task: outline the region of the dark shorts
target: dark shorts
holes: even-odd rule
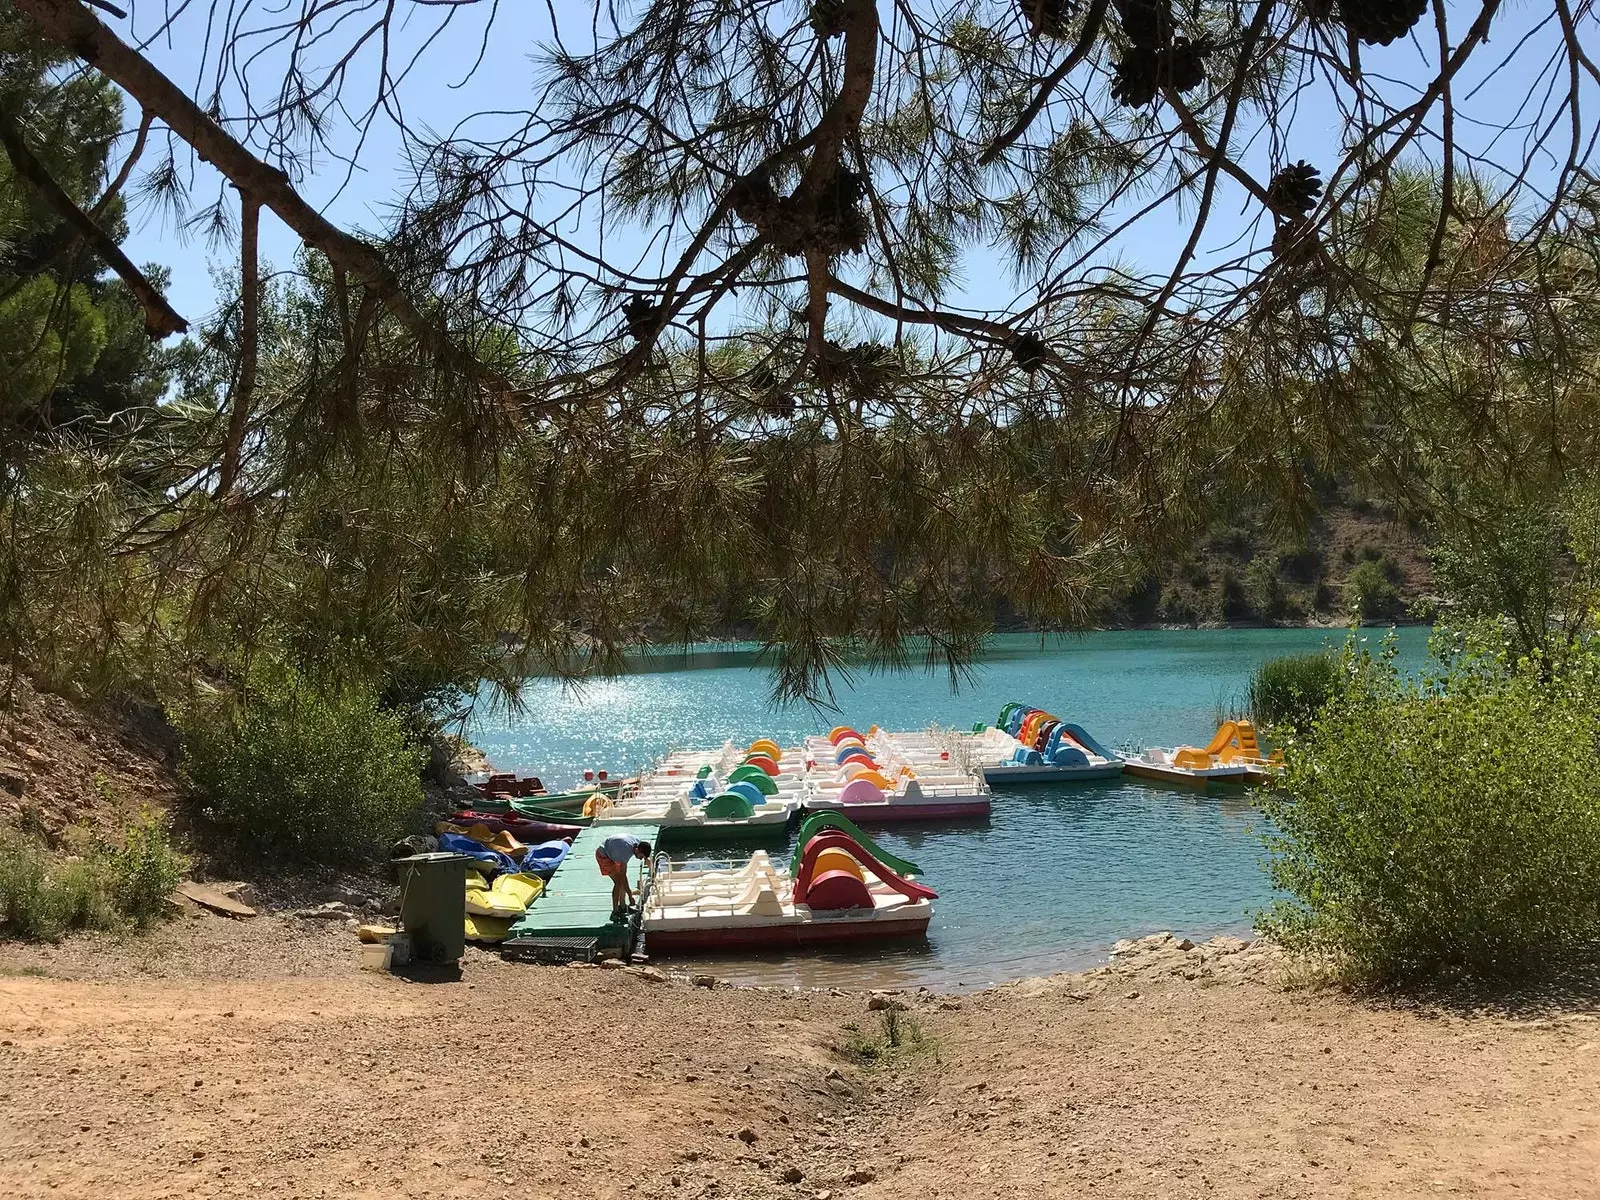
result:
[[[602,875],[623,882],[626,878],[627,864],[610,859],[601,850],[596,849],[596,861]]]

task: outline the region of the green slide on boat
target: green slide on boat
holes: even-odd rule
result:
[[[778,786],[767,774],[758,767],[742,765],[729,774],[729,784],[748,781],[760,791],[764,797],[778,794]]]
[[[903,876],[922,875],[922,869],[914,863],[886,851],[850,820],[837,812],[820,811],[807,816],[800,825],[790,869],[791,876],[797,873],[805,845],[816,834],[826,829],[836,829],[848,835],[870,854],[890,869]]]
[[[702,810],[705,816],[712,819],[749,819],[753,814],[753,807],[747,798],[733,792],[723,792],[707,801]]]

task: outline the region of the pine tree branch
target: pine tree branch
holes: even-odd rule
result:
[[[1010,344],[1016,336],[1016,331],[1004,323],[980,317],[934,309],[908,307],[856,287],[835,276],[828,279],[828,290],[859,306],[901,322],[938,327],[954,335],[970,339],[988,339],[1002,345]]]
[[[143,110],[134,143],[116,176],[95,204],[90,214],[97,222],[111,202],[121,193],[143,153],[153,121],[153,115],[147,110]]]
[[[422,314],[378,249],[334,226],[299,194],[286,175],[260,159],[234,138],[145,57],[121,40],[78,0],[15,0],[15,7],[33,19],[45,35],[102,72],[177,134],[204,160],[221,172],[246,198],[270,209],[309,246],[321,252],[336,269],[344,270],[375,294],[416,339],[440,360],[463,364],[505,399],[515,391],[507,381],[483,370],[470,355],[459,352],[437,323]]]
[[[239,375],[233,398],[224,456],[220,469],[217,496],[226,496],[232,489],[239,469],[244,436],[252,405],[257,373],[258,355],[258,326],[260,291],[258,245],[260,205],[248,195],[241,202],[241,303]]]
[[[1022,137],[1028,128],[1044,107],[1055,90],[1071,71],[1088,56],[1098,37],[1108,6],[1108,0],[1093,0],[1086,17],[1078,40],[1064,61],[1047,76],[1032,100],[1009,129],[992,141],[979,157],[979,165],[990,165]]]
[[[1219,153],[1218,148],[1210,143],[1193,112],[1177,91],[1169,85],[1162,89],[1162,94],[1197,153],[1206,163],[1208,172],[1218,167],[1232,177],[1270,211],[1273,207],[1267,191],[1252,175],[1225,153]]]
[[[815,151],[793,195],[814,202],[833,181],[841,166],[841,156],[846,141],[857,133],[872,94],[879,41],[879,27],[876,0],[843,0],[840,20],[844,33],[844,62],[840,91],[814,130]],[[808,280],[808,353],[816,358],[823,345],[828,304],[828,256],[810,251],[806,256]]]
[[[879,48],[879,24],[875,0],[843,0],[840,22],[844,31],[844,64],[840,90],[814,130],[815,151],[794,195],[815,199],[828,186],[837,170],[845,141],[858,131],[873,90],[877,52]]]
[[[77,205],[28,147],[22,129],[10,113],[0,109],[0,141],[17,175],[26,180],[62,219],[100,255],[136,296],[144,310],[146,332],[153,340],[187,331],[187,323],[170,305],[160,292],[126,256],[113,238]]]

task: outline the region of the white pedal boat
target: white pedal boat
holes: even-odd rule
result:
[[[640,922],[647,950],[652,954],[794,946],[817,943],[912,937],[925,934],[933,912],[932,895],[917,884],[894,877],[894,884],[876,877],[866,878],[858,865],[852,879],[842,879],[846,871],[832,870],[826,876],[855,892],[849,907],[824,907],[795,901],[795,880],[763,851],[758,851],[744,864],[677,868],[658,863]]]

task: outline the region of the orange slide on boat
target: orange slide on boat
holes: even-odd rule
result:
[[[873,907],[872,899],[859,868],[853,872],[840,858],[841,853],[872,873],[887,887],[911,900],[937,899],[937,893],[924,885],[899,875],[880,862],[846,834],[831,830],[814,836],[806,845],[793,887],[794,904],[809,904],[815,908]],[[815,886],[818,893],[813,903],[812,894]],[[826,899],[820,894],[828,892]]]
[[[1187,746],[1179,747],[1173,754],[1173,765],[1197,770],[1237,762],[1264,762],[1252,721],[1240,719],[1223,723],[1210,743],[1203,750]]]

